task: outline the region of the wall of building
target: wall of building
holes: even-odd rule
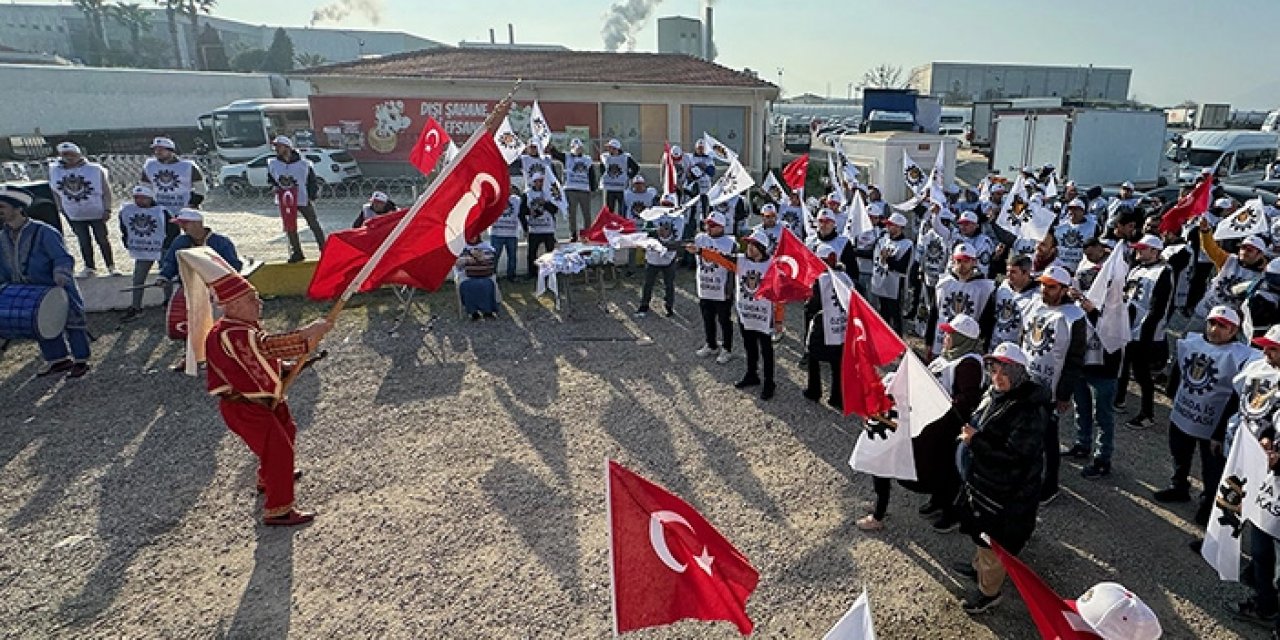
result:
[[[658,38],[658,53],[669,53],[684,54],[698,57],[702,56],[702,24],[700,20],[681,16],[663,17],[657,20]]]
[[[1102,68],[949,63],[933,63],[918,69],[918,86],[922,91],[954,102],[1005,98],[1044,97],[1114,101],[1127,101],[1132,71],[1128,69]]]

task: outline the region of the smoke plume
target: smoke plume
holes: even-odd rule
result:
[[[365,17],[373,24],[380,23],[384,9],[383,0],[339,0],[314,10],[310,22],[312,26],[322,22],[339,23],[354,13]]]
[[[642,28],[661,0],[618,0],[609,9],[602,32],[605,49],[609,51],[617,51],[621,46],[625,45],[628,51],[634,50],[636,44],[635,35]]]

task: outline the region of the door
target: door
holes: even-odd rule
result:
[[[1025,112],[1009,112],[999,114],[994,117],[991,162],[991,169],[1005,175],[1015,174],[1025,163],[1027,138],[1030,134],[1030,117]]]
[[[251,185],[257,187],[265,187],[269,186],[267,174],[267,168],[268,160],[274,156],[274,153],[257,157],[247,164],[247,168],[248,180]]]
[[[1031,125],[1032,133],[1029,137],[1029,143],[1026,156],[1018,168],[1027,165],[1035,167],[1051,164],[1058,168],[1064,167],[1064,155],[1068,130],[1068,114],[1047,114],[1041,113],[1033,115]]]

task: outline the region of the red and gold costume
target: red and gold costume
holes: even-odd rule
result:
[[[299,359],[307,353],[307,341],[300,333],[268,334],[257,323],[224,317],[214,324],[205,342],[209,393],[220,397],[220,411],[230,430],[237,434],[260,460],[258,483],[265,491],[264,516],[271,517],[286,515],[294,508],[294,447],[296,425],[281,395],[282,368],[281,359]]]

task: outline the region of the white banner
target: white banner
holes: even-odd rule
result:
[[[1246,520],[1273,537],[1280,535],[1280,507],[1277,503],[1277,480],[1268,468],[1266,453],[1251,430],[1242,427],[1237,433],[1223,472],[1201,551],[1202,556],[1217,572],[1222,581],[1239,581],[1241,538]]]
[[[918,435],[928,425],[945,415],[951,409],[951,399],[924,363],[908,348],[891,381],[886,384],[887,391],[894,401],[894,407],[884,421],[871,421],[860,436],[850,460],[851,467],[855,470],[881,477],[916,480],[917,476],[914,460],[911,438]]]
[[[722,162],[728,163],[737,161],[738,156],[737,153],[730,149],[708,133],[704,131],[704,143],[709,154],[718,160]]]
[[[876,636],[867,593],[864,589],[851,608],[829,631],[822,640],[876,640]]]
[[[1233,213],[1223,218],[1218,224],[1214,233],[1215,240],[1225,240],[1246,238],[1253,235],[1261,235],[1269,233],[1268,222],[1261,198],[1255,198],[1247,202]]]
[[[713,208],[719,204],[726,202],[745,191],[756,184],[747,171],[735,157],[726,171],[708,191],[709,206]]]
[[[540,155],[545,155],[545,149],[551,143],[552,137],[551,130],[549,124],[544,117],[537,100],[535,100],[532,107],[529,123],[531,134],[531,142],[536,144]]]

